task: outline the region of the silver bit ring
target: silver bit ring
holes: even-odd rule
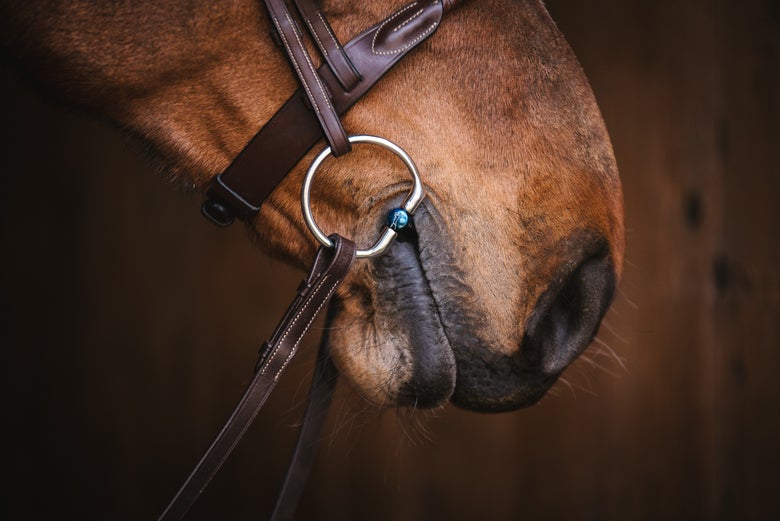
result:
[[[403,161],[413,179],[413,186],[400,207],[411,215],[417,208],[424,198],[423,186],[416,166],[410,156],[396,144],[384,138],[368,135],[352,135],[348,139],[350,143],[368,143],[380,146],[392,152]],[[319,242],[328,247],[334,247],[333,243],[323,231],[317,226],[312,213],[310,203],[310,191],[315,174],[323,162],[333,153],[329,146],[314,159],[305,176],[301,192],[301,198],[303,217],[309,229]],[[396,231],[385,225],[384,230],[374,245],[367,249],[358,249],[356,253],[357,258],[366,258],[379,256],[385,253],[397,235]]]

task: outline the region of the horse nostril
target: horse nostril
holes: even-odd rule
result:
[[[599,324],[611,301],[615,288],[615,274],[611,261],[607,255],[589,258],[583,262],[570,274],[551,286],[540,299],[528,323],[522,346],[524,360],[529,369],[534,369],[546,374],[558,374],[585,350],[595,334]]]

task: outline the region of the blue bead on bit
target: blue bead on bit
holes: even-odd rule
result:
[[[387,218],[387,225],[391,230],[397,231],[407,226],[410,220],[410,217],[407,211],[401,208],[395,208],[388,213]]]

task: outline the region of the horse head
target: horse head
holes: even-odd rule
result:
[[[381,406],[434,407],[448,402],[477,411],[505,411],[535,403],[591,341],[608,306],[621,273],[624,248],[621,186],[608,134],[584,73],[540,1],[475,0],[454,8],[435,35],[410,54],[346,115],[343,126],[352,134],[379,134],[402,146],[417,163],[428,195],[414,217],[414,226],[382,257],[360,262],[339,289],[328,317],[330,350],[337,366],[364,398]],[[297,88],[296,80],[272,38],[266,14],[255,0],[140,2],[127,3],[73,1],[6,2],[3,23],[4,43],[28,73],[60,98],[107,119],[144,141],[164,170],[189,190],[205,190],[213,177],[225,169],[252,136]],[[360,145],[350,155],[331,161],[314,191],[312,206],[322,229],[341,233],[361,245],[371,244],[386,211],[398,205],[409,186],[394,157]],[[300,267],[310,264],[316,245],[301,218],[299,188],[314,151],[279,185],[248,227],[261,248]],[[337,36],[344,41],[390,14],[406,1],[343,0],[322,2]]]

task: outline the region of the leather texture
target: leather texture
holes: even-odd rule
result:
[[[377,82],[393,65],[437,29],[444,15],[457,1],[419,0],[404,7],[379,24],[365,31],[342,47],[314,0],[294,0],[298,10],[327,62],[316,71],[304,43],[302,35],[284,0],[264,0],[269,14],[302,86],[252,139],[228,168],[215,179],[202,212],[218,225],[227,226],[235,215],[243,219],[251,219],[274,188],[324,134],[335,156],[349,151],[349,143],[339,118]],[[227,422],[160,517],[159,521],[181,520],[231,453],[264,404],[282,373],[294,356],[302,339],[355,261],[356,245],[348,240],[333,234],[334,248],[320,248],[309,276],[302,282],[295,297],[269,340],[263,344],[253,378]],[[316,455],[317,444],[339,374],[326,353],[327,335],[323,340],[298,441],[272,519],[278,521],[292,519]]]
[[[163,521],[181,520],[222,465],[252,422],[272,391],[282,373],[296,353],[301,341],[338,286],[347,274],[355,259],[356,247],[353,242],[333,234],[334,248],[320,247],[311,272],[299,287],[299,291],[269,340],[263,346],[253,379],[227,422],[158,520]]]
[[[326,62],[344,90],[349,91],[360,81],[360,77],[324,15],[314,0],[293,0],[300,14],[311,33]]]
[[[287,55],[300,82],[315,115],[335,156],[343,155],[351,150],[351,146],[348,140],[338,114],[305,46],[303,36],[299,30],[284,0],[264,0],[272,22],[280,37]]]
[[[287,174],[322,137],[324,131],[315,113],[308,108],[305,89],[301,89],[293,95],[253,138],[229,167],[215,178],[208,197],[225,205],[238,217],[245,220],[253,218],[269,195]],[[382,22],[363,32],[345,45],[343,49],[360,75],[360,81],[350,90],[345,90],[329,66],[323,65],[317,70],[322,83],[330,94],[333,107],[339,115],[343,114],[379,81],[382,76],[410,51],[436,31],[445,11],[441,0],[416,1],[400,9]]]

